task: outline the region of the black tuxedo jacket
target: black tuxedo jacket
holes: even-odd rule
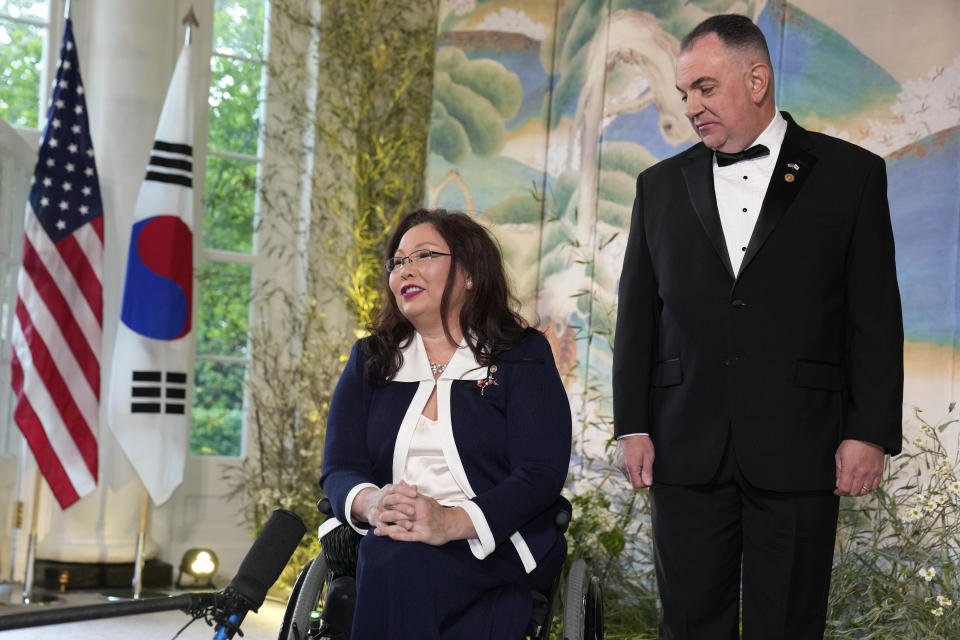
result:
[[[716,472],[730,433],[742,473],[756,487],[779,491],[823,490],[835,487],[835,450],[843,438],[879,443],[891,454],[900,450],[903,376],[903,329],[883,159],[853,144],[802,129],[784,112],[789,125],[761,210],[738,275],[732,272],[714,194],[711,151],[701,143],[640,173],[619,288],[619,305],[613,360],[613,383],[615,435],[649,432],[655,446],[654,482],[687,485],[707,483]]]

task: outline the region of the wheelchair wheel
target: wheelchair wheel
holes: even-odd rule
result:
[[[571,564],[567,575],[563,614],[563,640],[603,640],[604,636],[602,592],[599,579],[590,575],[585,561],[578,558]]]
[[[315,619],[314,613],[317,609],[328,575],[328,566],[321,553],[311,561],[301,572],[294,586],[284,614],[283,624],[278,640],[305,640],[318,629],[311,630],[311,624]]]

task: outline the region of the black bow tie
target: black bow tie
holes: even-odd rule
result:
[[[748,159],[753,159],[769,155],[770,151],[765,145],[755,145],[737,153],[725,153],[720,151],[716,151],[717,163],[719,167],[723,167]]]

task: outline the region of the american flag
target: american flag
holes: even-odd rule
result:
[[[13,330],[12,385],[17,398],[13,416],[32,450],[39,467],[62,509],[95,489],[98,471],[97,435],[99,407],[102,306],[103,211],[75,43],[69,18],[65,23],[59,62],[27,206],[22,267],[18,276],[18,296]]]

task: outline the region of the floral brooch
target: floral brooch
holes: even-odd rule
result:
[[[485,389],[489,386],[499,386],[498,381],[494,378],[493,374],[497,372],[498,368],[495,363],[488,368],[487,377],[484,379],[477,381],[477,386],[481,391],[481,396],[483,396]]]

